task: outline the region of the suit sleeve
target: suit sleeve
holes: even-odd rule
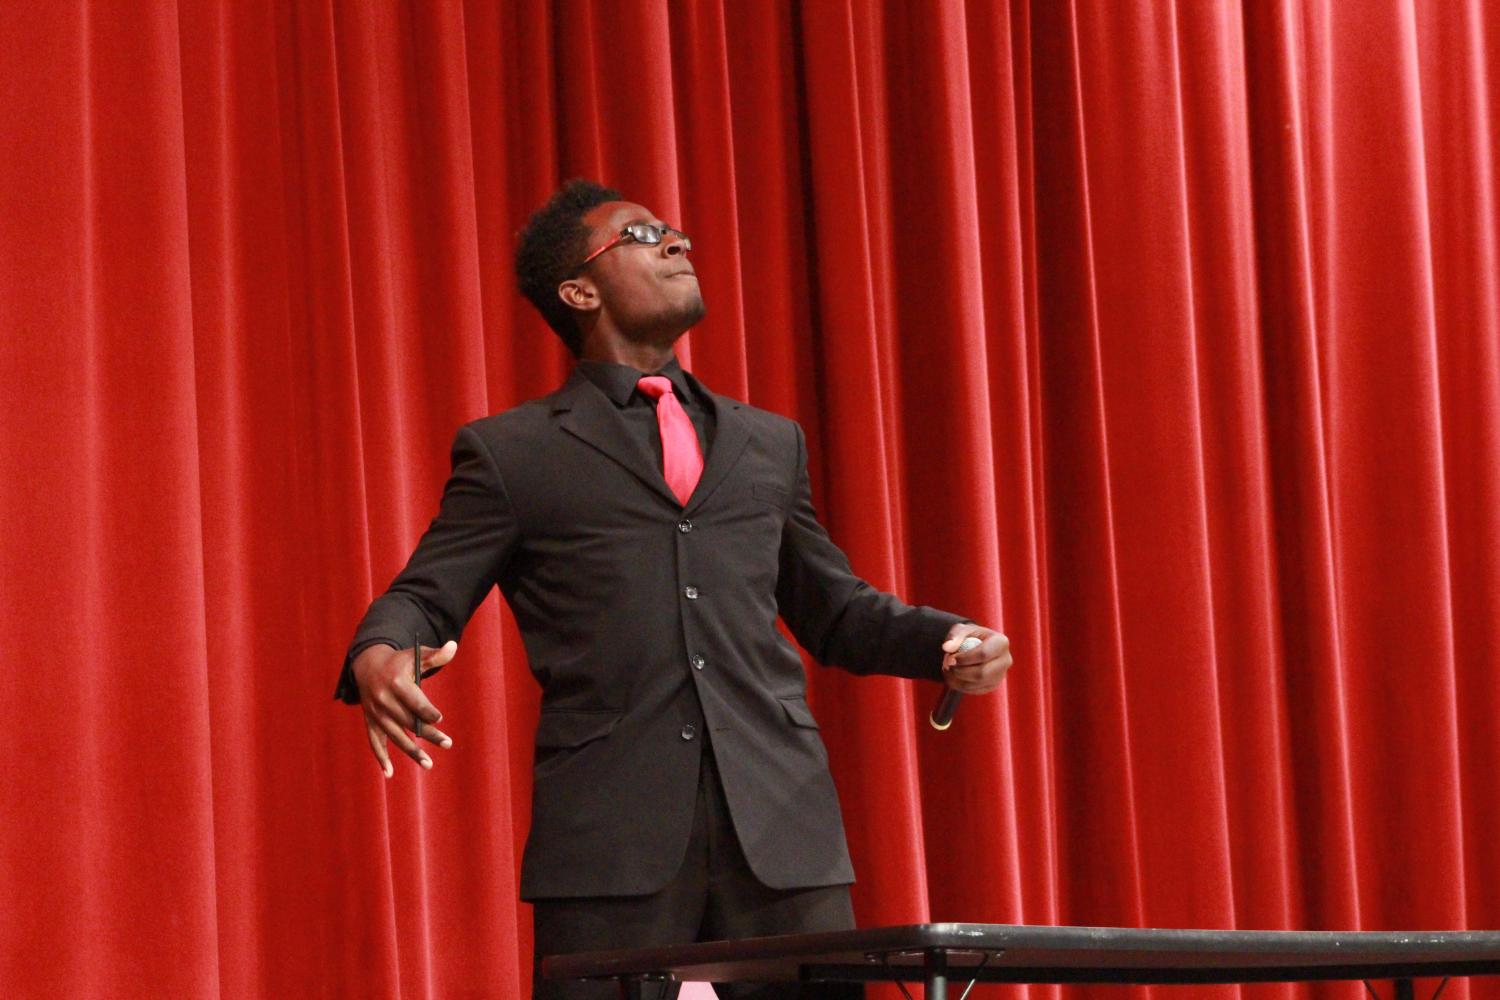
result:
[[[858,674],[885,674],[913,678],[941,680],[941,645],[952,625],[969,619],[928,607],[908,605],[893,595],[878,590],[854,574],[845,554],[833,542],[818,520],[812,501],[804,433],[797,425],[797,480],[782,538],[777,592],[778,610],[799,643],[821,663],[838,666]]]
[[[405,567],[365,614],[347,651],[334,697],[351,704],[359,703],[359,692],[352,673],[352,659],[367,647],[380,643],[406,649],[416,637],[425,645],[437,646],[451,639],[457,640],[472,614],[491,589],[513,551],[519,534],[517,520],[493,456],[471,425],[458,431],[451,452],[452,470],[443,492],[439,513],[427,529]]]

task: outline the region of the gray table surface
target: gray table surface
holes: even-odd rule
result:
[[[1170,983],[1278,982],[1335,979],[1381,979],[1500,973],[1500,931],[1253,931],[934,923],[556,956],[544,961],[544,975],[553,979],[646,976],[691,981],[762,982],[836,978],[921,980],[924,962],[935,949],[945,954],[950,977],[991,982]]]

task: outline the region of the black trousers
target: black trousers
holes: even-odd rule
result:
[[[782,934],[843,930],[855,928],[848,887],[844,885],[778,891],[762,885],[750,870],[733,828],[710,747],[704,746],[694,824],[682,869],[663,890],[646,896],[547,899],[534,902],[535,948],[533,1000],[617,1000],[619,987],[613,982],[554,982],[541,979],[540,964],[542,956],[589,950],[633,948]],[[769,984],[732,987],[715,984],[719,998],[767,1000],[854,1000],[864,996],[863,986],[844,984]],[[661,1000],[676,1000],[678,984],[647,986],[644,996],[654,1000],[653,988],[659,988]]]

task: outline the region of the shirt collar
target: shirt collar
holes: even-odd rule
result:
[[[681,402],[687,403],[697,401],[690,383],[675,354],[658,372],[643,372],[631,366],[606,361],[587,359],[578,361],[576,370],[592,382],[618,407],[623,407],[628,403],[636,389],[639,379],[645,375],[663,375],[673,382],[673,390]]]

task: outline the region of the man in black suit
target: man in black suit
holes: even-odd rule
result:
[[[369,744],[389,778],[388,741],[428,769],[433,763],[414,737],[448,748],[438,712],[414,681],[409,647],[420,641],[425,672],[451,661],[463,626],[492,586],[498,585],[517,619],[543,699],[536,740],[532,824],[522,864],[521,896],[535,904],[536,954],[852,928],[848,885],[854,878],[826,753],[806,701],[802,661],[774,626],[779,613],[799,643],[821,662],[861,672],[939,679],[969,695],[994,689],[1012,662],[1006,637],[954,615],[906,604],[857,578],[815,517],[803,433],[795,422],[711,392],[677,364],[672,345],[705,314],[686,236],[612,190],[576,180],[559,191],[528,223],[516,255],[520,286],[580,361],[558,391],[459,429],[440,510],[403,571],[369,609],[351,644],[336,695],[363,708]],[[608,984],[546,983],[537,978],[536,998],[613,996]],[[851,995],[771,987],[742,995],[769,997]],[[969,635],[979,647],[956,653]]]

